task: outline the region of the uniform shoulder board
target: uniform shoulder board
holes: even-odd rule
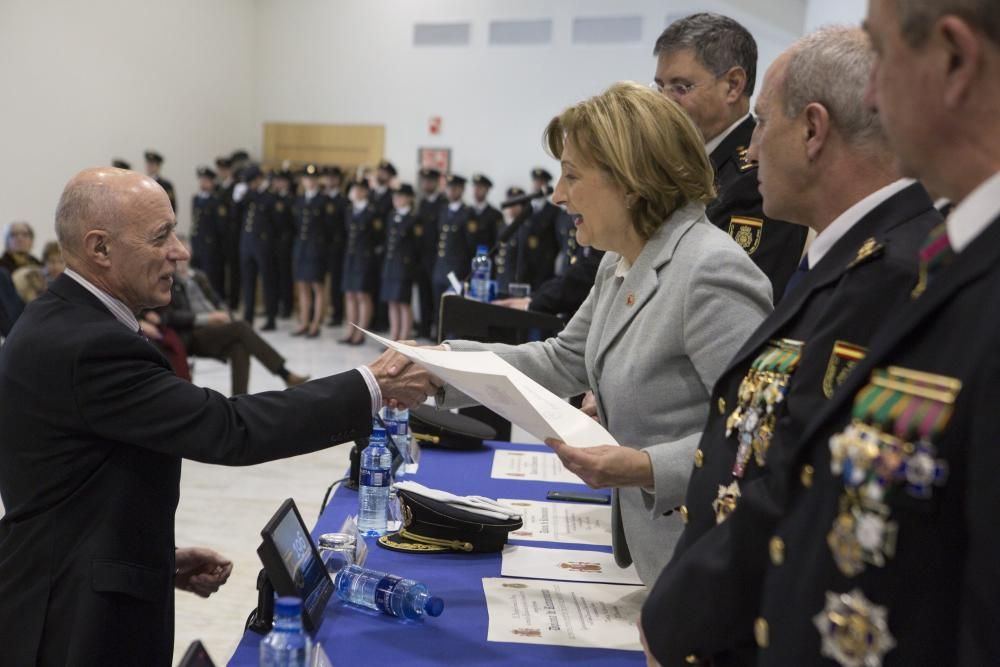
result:
[[[885,246],[872,237],[866,240],[858,250],[856,256],[847,267],[849,269],[881,256],[885,250]]]
[[[748,171],[757,167],[757,162],[749,159],[748,154],[748,148],[744,146],[738,146],[736,152],[738,169],[742,172]]]

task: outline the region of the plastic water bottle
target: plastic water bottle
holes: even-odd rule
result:
[[[384,408],[384,419],[391,435],[393,441],[399,450],[400,455],[404,463],[408,463],[412,462],[412,458],[410,454],[410,449],[411,439],[409,427],[409,411],[405,408],[392,408],[388,406]],[[400,476],[398,471],[396,476]]]
[[[261,667],[306,667],[309,663],[312,651],[312,641],[304,630],[301,618],[301,601],[295,597],[278,597],[275,603],[273,630],[260,642],[259,663]]]
[[[369,439],[369,444],[362,453],[359,489],[359,530],[363,536],[381,536],[387,532],[387,518],[390,492],[392,455],[386,444],[386,431],[380,426],[375,426]]]
[[[490,281],[492,273],[492,261],[488,255],[488,247],[485,245],[479,245],[476,250],[476,254],[472,261],[471,266],[472,271],[470,281],[470,295],[472,299],[484,302],[490,302]]]
[[[394,575],[367,569],[351,564],[337,573],[335,580],[335,587],[338,597],[345,602],[379,611],[392,616],[414,620],[422,618],[425,614],[434,617],[440,616],[445,606],[441,598],[430,595],[426,586],[421,583]]]

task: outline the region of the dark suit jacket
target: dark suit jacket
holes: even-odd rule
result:
[[[770,219],[763,215],[762,200],[758,187],[756,163],[748,161],[746,154],[755,125],[754,119],[749,117],[726,137],[710,156],[716,175],[717,199],[707,207],[707,215],[714,224],[731,235],[748,252],[755,263],[771,279],[775,304],[782,296],[788,281],[798,266],[808,232],[805,226]]]
[[[687,655],[711,658],[716,664],[752,664],[752,616],[735,622],[735,633],[722,622],[720,609],[736,609],[730,600],[741,595],[743,590],[715,590],[717,572],[732,567],[743,555],[738,551],[705,546],[718,546],[721,537],[710,533],[726,533],[728,520],[717,526],[713,504],[720,488],[735,481],[731,472],[736,455],[736,434],[726,437],[726,421],[737,404],[740,384],[758,355],[775,339],[793,339],[804,343],[801,360],[791,379],[785,400],[776,410],[778,419],[764,469],[751,462],[738,486],[743,489],[768,473],[783,474],[783,452],[791,448],[810,420],[827,405],[838,385],[850,376],[851,362],[838,358],[833,349],[838,342],[866,348],[883,320],[883,314],[909,295],[918,275],[917,251],[931,229],[942,220],[922,185],[913,184],[876,206],[836,242],[819,263],[761,325],[740,350],[715,385],[711,401],[712,408],[701,442],[685,499],[688,521],[673,557],[653,589],[644,611],[645,632],[662,665],[683,664]],[[698,603],[712,590],[713,605]]]
[[[0,489],[7,513],[0,522],[0,626],[5,637],[2,661],[4,665],[171,665],[173,630],[174,522],[182,458],[227,465],[248,465],[316,450],[366,435],[370,426],[370,396],[362,376],[353,370],[284,391],[229,398],[175,378],[162,355],[148,342],[119,323],[97,299],[65,274],[28,308],[0,354]]]
[[[174,329],[187,349],[191,348],[191,336],[195,327],[197,314],[194,312],[189,295],[185,286],[180,280],[175,280],[171,288],[172,296],[170,304],[157,311],[161,317],[162,325]],[[226,310],[226,306],[211,286],[205,274],[195,269],[189,269],[195,281],[201,289],[205,296],[217,310]]]

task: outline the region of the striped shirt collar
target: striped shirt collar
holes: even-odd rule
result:
[[[138,332],[140,328],[138,321],[135,316],[123,302],[104,291],[71,269],[66,267],[64,274],[73,279],[97,298],[111,313],[120,322],[134,332]]]

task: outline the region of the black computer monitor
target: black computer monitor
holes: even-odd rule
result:
[[[298,596],[303,602],[303,624],[308,631],[315,631],[320,627],[326,605],[333,592],[334,586],[329,574],[293,500],[289,498],[285,500],[261,532],[263,542],[258,548],[258,553],[277,596]]]

